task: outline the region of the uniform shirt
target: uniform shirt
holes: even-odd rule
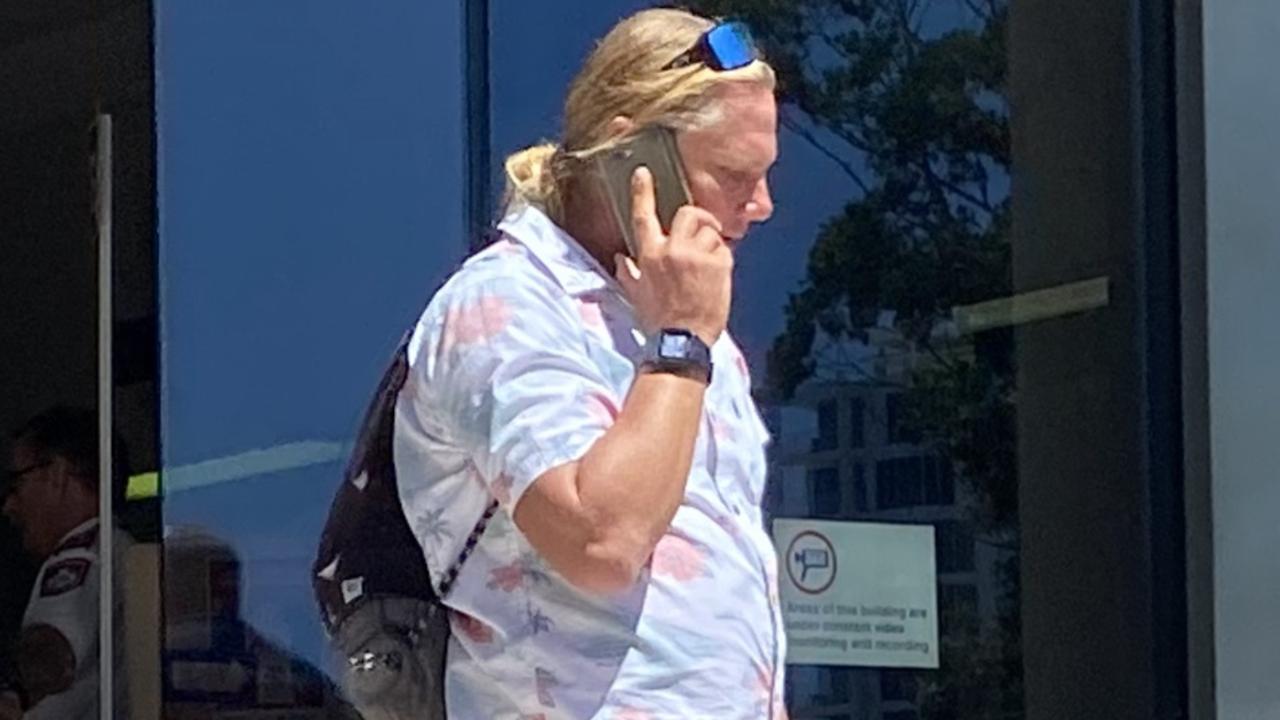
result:
[[[455,560],[491,497],[501,504],[444,601],[452,608],[453,638],[447,663],[446,695],[451,719],[594,719],[781,718],[785,644],[776,587],[776,555],[761,516],[768,435],[750,395],[750,379],[744,357],[726,332],[712,349],[715,373],[707,394],[685,497],[638,583],[628,592],[606,598],[579,591],[548,566],[512,522],[511,510],[536,478],[552,468],[580,459],[616,420],[634,378],[644,339],[616,281],[576,242],[538,210],[527,206],[510,214],[499,227],[505,238],[469,259],[435,296],[421,317],[410,344],[411,371],[396,408],[395,457],[401,500],[436,583]]]
[[[75,658],[75,673],[72,685],[64,692],[47,696],[24,713],[23,720],[97,720],[99,713],[99,595],[100,586],[99,524],[95,517],[66,534],[53,553],[41,566],[23,618],[23,627],[46,625],[53,627],[67,639]],[[115,531],[113,557],[123,559],[129,540],[123,531]],[[115,717],[127,717],[121,692],[116,692]],[[122,595],[118,590],[115,595],[116,607],[116,627],[120,628]],[[124,689],[122,661],[115,664],[118,689]],[[123,658],[122,643],[118,641],[113,645],[118,658]],[[115,571],[122,571],[118,559]]]

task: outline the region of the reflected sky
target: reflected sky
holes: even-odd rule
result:
[[[163,466],[173,468],[299,441],[346,442],[396,338],[463,253],[463,66],[460,6],[397,0],[368,4],[323,0],[285,0],[269,3],[200,3],[157,1],[157,111],[163,377]],[[313,465],[169,493],[164,504],[166,524],[199,526],[230,542],[243,561],[245,620],[312,663],[325,666],[323,642],[307,575],[321,525],[340,472],[340,463],[319,458]],[[636,2],[559,3],[552,13],[546,4],[493,3],[493,156],[496,164],[509,152],[555,134],[563,93],[591,43],[622,16],[644,5]],[[839,169],[797,137],[785,132],[773,181],[777,212],[740,251],[732,328],[758,372],[771,339],[783,328],[783,306],[804,275],[807,253],[820,223],[838,210],[854,189]]]

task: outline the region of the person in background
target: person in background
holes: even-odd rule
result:
[[[3,492],[3,512],[20,532],[24,548],[40,565],[14,652],[15,676],[0,697],[0,720],[96,720],[99,716],[99,636],[100,550],[98,421],[93,411],[59,405],[32,418],[13,433],[10,466]],[[117,503],[122,502],[127,475],[127,460],[123,446],[117,442],[113,454],[112,483]],[[115,718],[128,718],[124,701],[123,662],[116,662]],[[123,530],[114,529],[114,557],[122,559],[131,540]],[[116,628],[121,627],[122,593],[116,592]],[[118,658],[123,658],[122,642],[114,645]]]
[[[408,346],[411,369],[395,410],[394,456],[404,511],[452,617],[444,687],[448,717],[553,719],[782,718],[785,644],[777,592],[776,555],[761,515],[768,434],[752,400],[747,362],[727,330],[734,255],[752,225],[769,219],[773,209],[766,175],[777,158],[776,78],[742,26],[672,9],[651,9],[624,19],[599,42],[568,90],[561,142],[520,151],[506,161],[510,200],[497,240],[471,258],[431,300]],[[592,168],[593,159],[653,125],[673,130],[692,199],[665,229],[656,217],[654,176],[642,168],[631,181],[635,257],[628,257],[622,230]],[[455,578],[450,573],[460,557],[470,557]]]

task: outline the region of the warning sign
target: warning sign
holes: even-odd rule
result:
[[[774,535],[783,570],[779,585],[788,642],[788,663],[799,664],[887,667],[937,668],[939,663],[934,528],[929,526],[788,519],[774,521]]]

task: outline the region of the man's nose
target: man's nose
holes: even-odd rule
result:
[[[11,521],[15,521],[16,506],[16,502],[14,493],[10,492],[4,496],[2,507],[0,509],[4,516]]]
[[[773,213],[774,207],[769,188],[767,178],[761,178],[754,191],[751,199],[746,206],[746,214],[749,221],[755,223],[763,222],[769,219]]]

